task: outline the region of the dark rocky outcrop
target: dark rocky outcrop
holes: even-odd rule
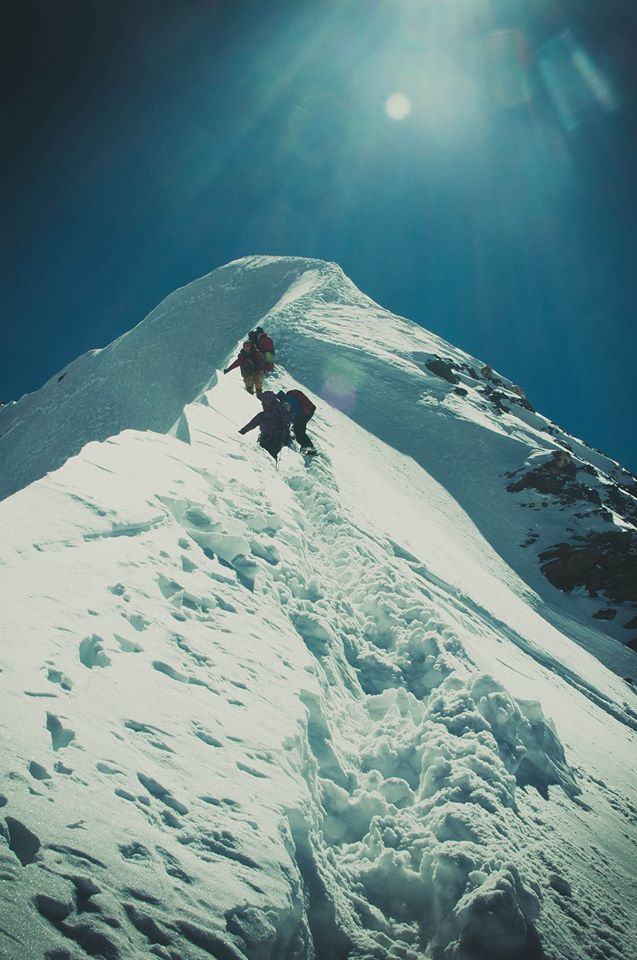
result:
[[[459,379],[453,371],[453,362],[449,360],[445,360],[438,357],[434,357],[425,364],[428,369],[435,374],[451,384],[456,385],[460,383]]]
[[[509,386],[495,374],[493,370],[489,365],[485,365],[481,369],[480,373],[483,378],[490,382],[481,392],[490,397],[495,404],[496,408],[500,407],[499,412],[509,412],[509,408],[501,406],[503,399],[516,405],[521,406],[531,412],[535,412],[535,409],[528,400],[524,391],[520,386],[516,384]],[[503,388],[503,390],[496,390],[490,384]]]
[[[508,484],[506,489],[510,492],[517,492],[527,489],[533,489],[542,494],[554,496],[562,505],[582,501],[601,506],[601,499],[597,490],[577,479],[578,472],[592,473],[588,465],[579,464],[564,450],[554,450],[550,459]]]
[[[605,622],[615,621],[628,630],[637,630],[637,617],[630,617],[630,610],[616,608],[624,604],[637,607],[637,528],[637,504],[633,493],[633,476],[622,468],[620,478],[613,472],[606,474],[562,449],[557,449],[537,466],[522,469],[506,475],[509,481],[506,489],[513,493],[529,490],[537,491],[543,497],[542,506],[556,509],[567,514],[569,525],[564,527],[565,540],[546,548],[539,555],[540,571],[557,589],[569,593],[576,589],[584,589],[590,597],[600,596],[606,603],[591,614],[594,620]],[[537,509],[536,503],[530,502],[519,505]],[[534,540],[528,538],[520,545],[529,547]],[[637,638],[631,639],[625,645],[635,647]],[[600,529],[600,520],[608,529]],[[593,521],[597,529],[590,530]]]
[[[615,608],[610,607],[608,608],[602,608],[594,613],[592,616],[595,619],[606,621],[610,621],[616,618],[617,612]]]
[[[618,485],[614,486],[615,485],[606,487],[606,496],[608,505],[624,519],[626,519],[637,525],[637,487],[632,492],[629,488]]]
[[[561,590],[569,592],[578,587],[584,587],[591,597],[601,594],[616,603],[637,603],[637,533],[629,530],[619,530],[606,532],[592,532],[569,543],[558,543],[539,555],[542,572],[552,584]]]
[[[495,389],[488,385],[479,390],[492,404],[495,410],[499,414],[510,412],[511,407],[506,404],[512,402],[514,399],[502,391]],[[507,403],[502,402],[507,400]]]

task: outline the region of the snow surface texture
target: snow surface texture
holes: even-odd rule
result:
[[[392,958],[444,960],[633,958],[635,953],[635,697],[631,686],[599,661],[627,675],[635,655],[604,633],[609,624],[588,620],[587,597],[573,601],[549,585],[519,546],[519,493],[504,490],[509,477],[555,449],[528,409],[518,420],[462,394],[424,364],[442,356],[458,370],[478,362],[371,303],[332,264],[250,257],[176,292],[133,331],[2,413],[4,449],[11,454],[4,494],[25,486],[0,504],[1,674],[0,955],[11,960],[158,957],[173,960]],[[258,408],[237,375],[218,376],[249,328],[260,321],[278,342],[275,385],[311,391],[319,409],[308,429],[321,454],[311,462],[284,450],[279,467],[238,429]],[[608,476],[617,466],[579,445],[577,454]],[[539,533],[556,541],[554,516]],[[59,470],[25,487],[73,454]]]

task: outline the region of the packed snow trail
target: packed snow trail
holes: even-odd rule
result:
[[[632,690],[528,606],[529,590],[486,542],[454,499],[421,468],[323,402],[311,426],[322,455],[310,464],[284,450],[278,472],[269,456],[236,430],[259,409],[237,378],[209,376],[210,384],[174,423],[174,435],[129,431],[86,447],[55,473],[0,503],[4,639],[1,656],[3,757],[0,944],[10,960],[91,956],[174,960],[350,957],[454,960],[629,957],[636,929],[632,905],[637,811],[631,801],[635,765]],[[280,369],[275,382],[308,389]],[[581,692],[585,689],[613,707],[613,716]]]

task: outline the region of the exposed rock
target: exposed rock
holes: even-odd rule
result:
[[[617,609],[608,607],[610,608],[602,608],[593,614],[593,618],[595,619],[607,621],[613,620],[617,614]]]
[[[573,526],[569,530],[571,541],[554,544],[539,554],[540,570],[555,587],[568,593],[577,588],[584,588],[592,598],[600,595],[607,600],[607,606],[599,608],[592,616],[594,620],[609,622],[615,619],[619,611],[610,604],[634,603],[637,599],[637,530],[630,529],[631,522],[637,528],[637,500],[632,494],[632,475],[622,469],[621,478],[614,474],[602,474],[590,464],[584,463],[563,449],[556,449],[536,467],[508,474],[508,492],[534,490],[558,504],[560,510],[575,506],[570,515]],[[587,530],[593,517],[609,526],[608,532]],[[637,616],[624,625],[626,629],[637,629]],[[523,507],[538,509],[535,503],[519,503]],[[527,538],[520,546],[526,547],[531,544]],[[625,644],[632,647],[635,641],[631,640]],[[545,499],[541,506],[548,506]]]
[[[579,500],[592,503],[601,507],[601,499],[597,490],[577,481],[577,473],[584,468],[577,465],[569,453],[563,450],[555,450],[548,461],[524,474],[521,478],[507,485],[507,491],[512,492],[518,492],[525,489],[533,489],[543,494],[555,496],[562,504],[572,503]]]
[[[505,400],[511,403],[514,399],[502,391],[496,390],[487,384],[480,392],[484,394],[490,401],[493,405],[497,413],[506,413],[510,412],[510,407],[506,405],[501,401]]]
[[[438,357],[434,357],[424,365],[432,372],[453,385],[458,384],[460,381],[453,371],[453,365],[452,361],[442,359]]]
[[[511,391],[515,396],[510,398],[515,403],[532,412],[536,410],[528,400],[524,391],[519,385],[512,385]]]
[[[592,597],[601,593],[616,603],[630,602],[637,603],[637,533],[625,530],[615,532],[593,532],[570,543],[558,543],[539,555],[542,572],[552,584],[561,590],[569,592],[578,587],[584,587]]]
[[[535,409],[531,403],[525,398],[519,398],[516,402],[525,409],[531,412],[535,412]]]
[[[637,525],[637,499],[634,493],[627,492],[627,487],[612,486],[608,486],[605,491],[607,504],[624,519],[629,520]]]

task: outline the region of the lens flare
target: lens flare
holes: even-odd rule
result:
[[[567,29],[557,36],[544,43],[540,51],[539,70],[557,112],[565,128],[569,131],[575,130],[583,121],[593,104],[608,113],[618,110],[618,101],[607,77],[596,65],[591,57],[579,43],[571,30]]]
[[[321,396],[337,409],[346,412],[351,410],[356,404],[358,387],[363,379],[363,374],[359,367],[344,359],[338,359],[329,362],[326,366],[324,372],[324,383],[320,392]]]
[[[529,71],[529,52],[524,34],[518,29],[497,30],[490,34],[486,41],[487,75],[492,95],[501,106],[512,107],[529,101],[532,97],[531,81]]]

